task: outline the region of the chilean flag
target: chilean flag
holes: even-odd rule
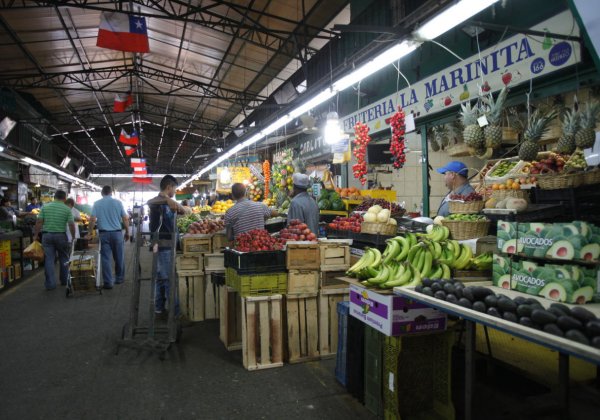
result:
[[[147,175],[147,168],[145,167],[134,167],[134,176],[145,175]]]
[[[96,45],[102,48],[106,48],[120,51],[145,53],[149,52],[149,45],[145,18],[118,12],[102,12]]]
[[[131,158],[131,162],[130,164],[132,168],[145,168],[146,166],[146,159],[140,158]]]
[[[132,182],[136,183],[145,184],[151,184],[153,180],[149,177],[134,177],[136,176],[132,177]]]
[[[137,146],[139,143],[139,139],[136,131],[133,131],[131,135],[128,135],[126,131],[122,129],[120,134],[119,141],[120,142],[126,145],[133,146]]]
[[[130,92],[125,93],[127,94],[118,94],[115,96],[113,108],[113,112],[125,112],[127,108],[133,104],[133,100],[132,96]]]
[[[126,156],[130,156],[134,154],[138,148],[130,146],[125,145],[127,146],[124,146]]]

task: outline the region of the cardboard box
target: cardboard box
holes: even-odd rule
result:
[[[350,284],[350,314],[378,331],[388,336],[395,336],[435,331],[446,331],[447,321],[446,314],[423,304],[392,294],[380,294],[355,284]]]
[[[498,287],[509,289],[566,303],[581,304],[593,302],[600,302],[600,270],[596,267],[589,267],[573,264],[564,264],[558,265],[537,260],[519,259],[514,261],[507,257],[495,254],[493,265],[493,284]]]
[[[498,221],[497,238],[497,247],[500,252],[506,254],[517,254],[523,256],[558,260],[596,262],[600,260],[600,228],[587,222],[557,223],[525,223]]]

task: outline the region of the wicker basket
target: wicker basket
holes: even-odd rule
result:
[[[596,184],[600,183],[600,169],[596,168],[583,174],[583,184],[585,185]]]
[[[375,234],[388,235],[395,235],[397,232],[397,225],[391,224],[379,223],[365,222],[361,222],[361,233]]]
[[[490,220],[474,221],[470,221],[450,220],[444,219],[441,223],[449,229],[451,238],[455,240],[464,240],[483,237],[487,235],[490,224]]]
[[[538,186],[542,189],[550,190],[568,188],[577,187],[583,184],[583,172],[577,172],[575,173],[555,175],[547,175],[538,177]]]
[[[518,190],[506,189],[508,190],[492,190],[491,197],[495,198],[498,202],[506,198],[519,198],[527,200],[529,203],[529,191],[520,189]]]
[[[475,214],[480,212],[484,208],[485,204],[484,200],[477,201],[463,202],[459,201],[455,201],[449,200],[449,212],[452,213]]]

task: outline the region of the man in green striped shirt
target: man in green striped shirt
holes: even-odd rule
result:
[[[54,196],[54,201],[43,206],[38,216],[35,227],[34,240],[38,240],[40,229],[43,234],[42,241],[45,257],[45,286],[47,290],[52,290],[56,288],[55,269],[55,257],[58,252],[60,267],[60,281],[62,285],[66,285],[69,271],[68,260],[69,262],[71,244],[68,240],[65,230],[65,225],[67,225],[71,233],[71,237],[75,237],[75,228],[74,219],[71,210],[65,203],[67,196],[65,191],[57,190]]]

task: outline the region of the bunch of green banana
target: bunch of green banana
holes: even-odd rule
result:
[[[347,270],[346,275],[351,277],[368,278],[373,277],[373,272],[379,272],[379,266],[382,260],[382,255],[380,251],[376,248],[367,248],[364,253],[362,257],[352,266]]]
[[[382,255],[384,263],[388,263],[392,261],[400,262],[405,261],[409,251],[411,247],[417,243],[417,239],[416,235],[412,233],[409,233],[404,236],[397,236],[386,241],[387,245]]]
[[[451,273],[450,266],[444,262],[440,262],[439,259],[443,254],[443,250],[440,244],[438,243],[427,241],[423,241],[412,247],[409,251],[407,258],[407,260],[412,267],[419,273],[420,277],[444,279],[451,279]]]
[[[446,240],[449,238],[450,232],[446,226],[434,224],[427,226],[427,233],[423,234],[422,232],[416,235],[420,237],[429,240],[437,242],[441,242]]]
[[[362,283],[369,286],[375,286],[381,288],[387,289],[395,287],[414,286],[421,284],[421,275],[410,263],[406,262],[400,263],[393,262],[388,265],[384,264],[381,272],[374,278],[369,279],[365,282]]]
[[[460,255],[456,258],[452,267],[458,270],[462,270],[466,269],[469,265],[471,261],[472,255],[473,257],[472,251],[470,247],[464,244],[460,244]]]
[[[493,257],[491,252],[486,252],[476,257],[471,259],[469,266],[476,270],[488,270],[492,268],[493,261]]]

